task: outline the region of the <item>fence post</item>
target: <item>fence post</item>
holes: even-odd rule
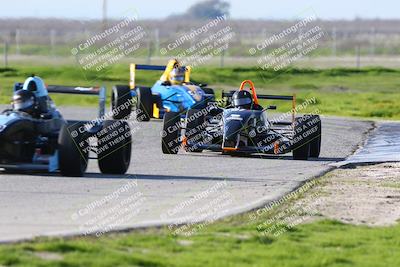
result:
[[[225,49],[223,49],[221,53],[220,63],[220,67],[223,68],[224,67],[224,63]]]
[[[361,50],[360,52],[361,48],[359,43],[356,47],[356,67],[359,68],[360,68],[361,64]]]
[[[155,30],[155,55],[158,55],[159,53],[160,48],[159,47],[159,30],[157,27]]]
[[[53,28],[50,32],[50,42],[51,50],[51,54],[54,58],[55,54],[55,37],[56,33],[54,29]]]
[[[335,58],[337,55],[337,42],[336,38],[337,40],[336,31],[336,27],[333,27],[332,32],[332,54]]]
[[[371,28],[370,37],[370,56],[373,57],[375,56],[375,32],[376,32],[374,27]]]
[[[145,64],[149,64],[147,65],[151,64],[152,48],[151,41],[149,38],[148,43],[148,50],[147,63]]]
[[[262,32],[262,40],[266,40],[268,37],[267,30],[265,27]],[[262,52],[262,56],[264,56],[266,53],[266,49],[262,49],[261,54]]]
[[[4,63],[6,69],[8,66],[8,42],[6,39],[4,42]]]
[[[15,34],[16,50],[16,55],[20,55],[20,30],[18,29],[17,28]]]

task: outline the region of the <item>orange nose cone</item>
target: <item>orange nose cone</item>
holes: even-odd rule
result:
[[[224,147],[223,150],[226,151],[236,151],[237,149],[238,148],[230,147]]]
[[[182,139],[182,144],[185,148],[187,145],[187,138],[185,135]]]
[[[278,154],[279,152],[279,143],[277,140],[274,144],[274,154]]]

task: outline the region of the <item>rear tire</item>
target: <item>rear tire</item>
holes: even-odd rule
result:
[[[213,89],[211,88],[201,88],[204,92],[206,94],[214,95],[215,97],[215,93]]]
[[[112,93],[111,106],[113,114],[113,119],[119,120],[120,119],[129,119],[132,109],[132,102],[131,91],[129,87],[130,86],[121,85],[117,85],[112,87]]]
[[[81,134],[79,129],[83,129],[85,123],[80,122],[76,123],[68,123],[63,125],[60,131],[58,142],[59,164],[59,169],[62,175],[67,176],[74,177],[78,177],[83,176],[87,168],[89,155],[89,151],[88,140],[89,134],[85,131]],[[78,133],[76,137],[72,137],[76,134],[73,133]]]
[[[311,116],[310,121],[311,127],[315,129],[315,134],[312,135],[310,145],[310,157],[318,158],[320,154],[321,149],[322,131],[322,125],[321,121],[320,116],[316,115],[312,115],[314,116]],[[315,126],[316,128],[316,129],[314,128]]]
[[[137,97],[137,108],[136,112],[137,120],[140,121],[149,121],[153,114],[153,102],[151,88],[147,87],[139,87],[136,89]]]
[[[307,121],[304,115],[303,117],[297,118],[296,117],[295,131],[293,147],[293,159],[298,160],[307,160],[310,156],[310,140],[308,136],[307,135],[308,127],[306,121],[307,123]]]
[[[162,144],[162,152],[165,154],[177,154],[181,143],[179,139],[180,137],[180,133],[181,129],[180,124],[180,113],[178,112],[167,112],[164,116],[163,121]]]
[[[108,121],[104,121],[103,125],[103,129],[97,134],[98,142],[98,165],[101,172],[105,174],[125,174],[128,169],[130,164],[131,154],[131,144],[132,140],[131,133],[131,129],[126,121],[114,121],[110,120]]]

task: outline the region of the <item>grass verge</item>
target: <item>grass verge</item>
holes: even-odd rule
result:
[[[272,94],[297,94],[298,104],[308,98],[315,97],[317,102],[309,106],[301,112],[310,112],[318,109],[322,114],[342,116],[349,116],[363,118],[400,119],[400,110],[398,106],[400,99],[400,70],[395,69],[377,68],[349,69],[342,68],[334,69],[286,69],[278,72],[270,70],[263,71],[257,68],[227,68],[203,67],[194,69],[192,73],[193,80],[208,83],[210,87],[215,88],[219,96],[221,90],[236,90],[243,80],[250,79],[254,81],[259,93]],[[0,68],[0,103],[9,103],[14,82],[23,82],[25,78],[33,73],[42,77],[47,84],[78,85],[106,85],[109,93],[112,86],[116,84],[127,84],[129,79],[129,70],[127,65],[115,65],[103,72],[83,71],[77,66],[38,66],[32,67],[24,65],[19,65],[8,69]],[[55,95],[54,99],[58,105],[94,105],[98,102],[94,97]],[[137,76],[137,84],[144,85],[152,85],[161,74],[160,72],[152,72],[138,71]],[[278,106],[278,112],[283,112],[289,110],[292,104],[280,102]],[[268,104],[278,104],[272,102]]]
[[[321,179],[317,186],[308,191],[299,193],[274,208],[262,213],[251,212],[226,218],[200,229],[193,236],[172,235],[168,228],[141,230],[137,230],[129,233],[111,234],[99,238],[89,237],[38,239],[34,241],[0,246],[0,265],[7,266],[194,266],[309,266],[400,266],[398,254],[400,243],[400,226],[380,227],[354,226],[330,220],[319,220],[309,223],[291,226],[280,224],[280,235],[265,232],[264,225],[281,213],[286,211],[304,198],[308,193],[318,191],[318,186],[323,185],[330,174]],[[293,212],[286,212],[289,217]],[[306,217],[310,214],[301,214]]]

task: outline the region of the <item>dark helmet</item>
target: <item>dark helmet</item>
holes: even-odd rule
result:
[[[34,94],[30,91],[22,89],[17,91],[16,91],[13,96],[13,106],[14,110],[18,111],[22,111],[27,113],[32,114],[34,113],[36,102],[36,98]]]
[[[234,107],[238,108],[249,109],[251,108],[253,103],[253,99],[251,93],[245,90],[240,90],[242,91],[237,91],[233,94],[232,99],[232,100]]]

